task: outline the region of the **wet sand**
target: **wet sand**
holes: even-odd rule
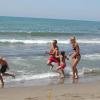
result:
[[[92,82],[85,83],[81,83],[67,84],[53,85],[43,86],[39,86],[23,87],[7,88],[1,88],[0,91],[0,100],[100,100],[100,81],[95,82],[91,83]]]

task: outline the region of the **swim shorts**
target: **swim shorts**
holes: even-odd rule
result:
[[[59,59],[56,58],[51,56],[48,60],[51,62],[59,63]]]
[[[8,67],[6,64],[5,65],[1,65],[0,73],[5,73]]]

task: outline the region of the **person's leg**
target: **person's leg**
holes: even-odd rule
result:
[[[78,56],[77,60],[76,58],[76,67],[79,62],[81,58],[81,56]],[[77,66],[75,70],[76,74],[76,78],[78,79],[79,78],[78,73]]]
[[[74,66],[75,58],[72,58],[71,64],[72,68],[73,76],[73,80],[75,77],[75,70]]]
[[[47,62],[48,67],[49,66],[51,66],[51,70],[54,66],[53,67],[52,63],[49,59]]]
[[[47,65],[51,66],[51,70],[54,66],[52,63],[52,62],[57,63],[58,67],[60,65],[59,61],[57,61],[59,60],[54,57],[50,57],[47,62]]]
[[[78,59],[75,59],[72,66],[73,70],[74,78],[79,78],[78,77],[78,70],[77,69]],[[76,77],[75,76],[76,74]]]
[[[13,76],[11,77],[15,78],[15,75],[10,73],[3,73],[3,76]]]
[[[64,78],[64,72],[60,66],[58,70],[58,71],[60,75],[60,78]]]
[[[64,78],[64,72],[61,68],[61,78]]]
[[[75,71],[73,66],[72,68],[73,74],[73,78],[75,78]]]
[[[0,75],[0,79],[2,84],[2,88],[4,86],[4,82],[1,74]]]

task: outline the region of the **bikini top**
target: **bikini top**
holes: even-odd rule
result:
[[[74,51],[76,51],[76,48],[73,48]]]

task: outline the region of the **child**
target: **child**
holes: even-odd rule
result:
[[[11,77],[15,78],[15,75],[14,74],[6,73],[6,72],[9,68],[7,61],[2,57],[0,59],[0,66],[1,64],[0,73],[0,78],[2,85],[3,86],[4,86],[4,82],[2,76],[13,76]]]
[[[68,60],[67,56],[65,55],[65,51],[61,51],[61,52],[59,56],[60,61],[60,65],[57,69],[57,70],[60,74],[60,77],[63,78],[65,77],[64,73],[64,69],[66,66],[66,60],[65,62],[66,58]]]
[[[53,67],[52,62],[54,62],[58,64],[59,67],[59,58],[56,57],[59,55],[59,50],[57,44],[57,40],[53,40],[53,43],[52,41],[50,52],[48,53],[50,56],[48,60],[47,65],[51,66],[51,70]]]

